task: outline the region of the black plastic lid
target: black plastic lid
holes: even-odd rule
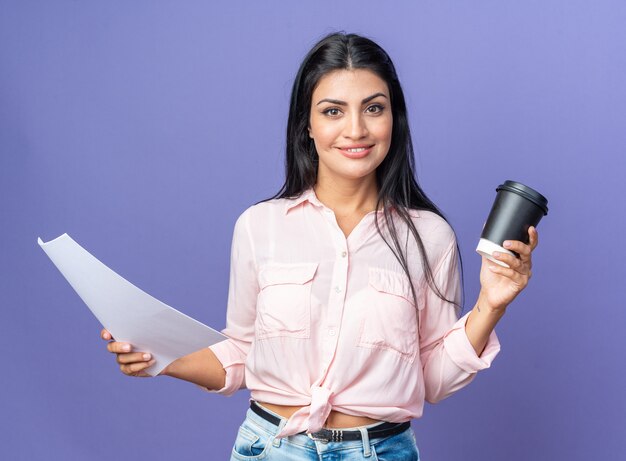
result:
[[[535,190],[521,183],[509,180],[508,180],[496,188],[496,191],[503,190],[519,194],[520,195],[534,203],[543,210],[545,216],[548,212],[547,202],[548,204],[548,199]]]

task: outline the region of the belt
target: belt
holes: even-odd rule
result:
[[[308,435],[313,439],[325,442],[335,442],[361,440],[362,435],[360,430],[324,429]],[[410,422],[398,423],[385,422],[374,427],[367,429],[369,439],[381,438],[398,434],[410,428]],[[253,412],[267,421],[279,427],[281,419],[263,408],[254,401],[251,401],[250,407]]]

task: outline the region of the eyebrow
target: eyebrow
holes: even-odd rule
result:
[[[348,104],[344,101],[332,99],[325,98],[318,102],[316,105],[318,105],[324,102],[328,102],[334,104],[344,106]],[[364,104],[379,96],[381,96],[386,98],[388,97],[384,94],[380,92],[379,92],[365,98],[360,103]]]

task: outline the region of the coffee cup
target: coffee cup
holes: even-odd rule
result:
[[[496,188],[497,194],[481,235],[476,251],[490,260],[504,267],[510,267],[505,263],[492,257],[493,252],[498,252],[510,254],[519,257],[517,253],[505,249],[502,245],[505,240],[518,240],[529,244],[528,230],[530,226],[536,227],[543,216],[548,214],[547,200],[543,195],[531,188],[518,182],[508,180]]]

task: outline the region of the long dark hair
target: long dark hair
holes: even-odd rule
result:
[[[414,171],[414,155],[404,95],[392,61],[386,52],[372,40],[355,34],[331,33],[320,40],[307,54],[298,71],[292,89],[287,128],[286,161],[286,179],[280,190],[272,197],[262,201],[280,198],[294,198],[315,185],[317,179],[318,157],[313,140],[308,134],[312,95],[317,84],[322,77],[330,72],[338,70],[365,69],[373,72],[388,84],[393,121],[392,128],[392,138],[388,154],[376,170],[378,189],[377,209],[383,206],[384,222],[392,239],[392,245],[381,231],[378,212],[375,221],[377,231],[398,260],[409,280],[415,305],[417,308],[417,297],[409,271],[405,252],[399,240],[393,213],[406,223],[418,246],[427,283],[440,298],[461,307],[453,300],[446,299],[434,282],[433,272],[428,262],[423,242],[408,212],[409,209],[428,210],[447,220],[443,214],[418,185]]]

